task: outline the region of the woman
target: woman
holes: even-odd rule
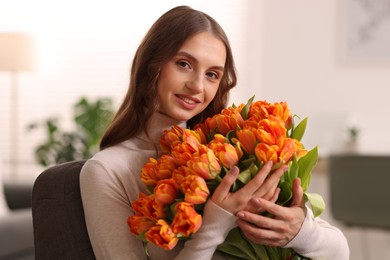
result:
[[[132,66],[129,90],[113,121],[101,140],[101,151],[86,163],[82,170],[80,178],[81,191],[87,227],[93,249],[97,259],[147,259],[142,243],[128,230],[126,222],[127,217],[134,214],[131,205],[140,192],[147,193],[147,189],[139,179],[140,170],[149,157],[161,155],[157,145],[163,132],[175,125],[191,127],[208,117],[220,112],[226,105],[229,90],[236,85],[236,75],[232,53],[228,40],[223,30],[214,19],[203,13],[187,7],[177,7],[162,15],[153,25],[141,43],[135,55]],[[259,212],[263,206],[257,208],[256,202],[260,201],[267,208],[271,207],[263,201],[273,203],[278,195],[277,184],[286,167],[270,173],[272,164],[267,163],[250,183],[236,193],[230,193],[229,189],[238,175],[238,169],[234,168],[225,176],[211,198],[206,204],[201,228],[190,241],[178,245],[171,251],[166,251],[151,244],[147,244],[151,259],[217,259],[223,257],[215,252],[217,245],[223,242],[227,234],[236,224],[236,213],[242,220],[238,222],[254,240],[262,238],[246,226],[249,222],[255,223],[253,213]],[[288,240],[278,241],[283,246],[297,235],[308,220],[304,217],[306,211],[299,188],[295,184],[296,203],[295,214],[286,221],[290,225],[277,234],[287,234]],[[344,239],[333,226],[332,231],[324,234],[328,237],[338,233],[337,241]],[[306,248],[302,243],[296,246]]]

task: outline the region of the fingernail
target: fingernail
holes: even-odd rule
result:
[[[242,212],[238,212],[237,215],[238,218],[244,218],[245,216],[246,215]]]
[[[239,168],[237,166],[233,166],[231,169],[230,173],[233,175],[235,175],[239,173]]]
[[[258,207],[261,203],[259,198],[257,198],[253,199],[253,200]]]

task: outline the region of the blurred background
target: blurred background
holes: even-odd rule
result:
[[[79,116],[84,112],[100,126],[105,121],[99,115],[110,115],[118,106],[127,90],[131,60],[139,43],[153,22],[164,12],[177,5],[187,5],[206,12],[216,19],[225,30],[231,42],[239,76],[238,86],[231,92],[230,101],[238,104],[246,102],[251,96],[271,102],[287,101],[293,113],[309,119],[303,143],[309,148],[319,145],[320,161],[317,171],[313,174],[312,189],[323,194],[328,205],[332,191],[330,186],[328,160],[333,155],[348,153],[382,157],[390,154],[389,116],[390,106],[390,10],[390,0],[297,0],[293,1],[249,0],[127,1],[116,0],[86,1],[0,0],[0,175],[4,182],[31,183],[46,166],[52,164],[54,159],[41,160],[46,156],[53,156],[44,152],[44,145],[50,145],[50,138],[59,134],[67,140],[70,153],[75,153],[86,138],[96,139],[97,131],[91,133],[88,121]],[[345,225],[334,218],[330,208],[323,217],[344,230],[351,245],[351,259],[390,259],[390,232],[382,226],[372,228]],[[77,156],[85,157],[97,147],[93,146],[78,152]],[[85,132],[85,136],[76,136],[80,130]]]

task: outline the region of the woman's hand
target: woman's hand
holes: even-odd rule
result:
[[[291,205],[288,207],[281,206],[264,199],[259,199],[256,201],[260,204],[257,206],[262,208],[266,211],[274,215],[274,218],[264,216],[248,211],[241,211],[237,213],[238,220],[237,224],[240,228],[246,237],[255,243],[272,246],[284,246],[294,238],[298,233],[303,223],[305,217],[306,211],[303,198],[303,191],[300,184],[300,179],[296,178],[293,183],[293,196]]]
[[[277,186],[281,177],[287,169],[287,166],[281,167],[270,174],[272,166],[272,162],[267,162],[260,170],[253,179],[249,181],[246,185],[239,190],[233,193],[229,192],[231,187],[237,178],[240,170],[236,167],[233,167],[224,177],[212,195],[212,201],[224,209],[234,214],[241,210],[259,213],[263,211],[261,207],[258,207],[257,202],[258,198],[275,202],[279,194],[280,190]]]

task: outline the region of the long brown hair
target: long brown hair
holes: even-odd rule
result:
[[[225,70],[215,97],[205,110],[189,120],[186,124],[191,127],[205,119],[219,112],[226,106],[229,90],[236,85],[237,79],[233,57],[230,45],[227,36],[219,24],[210,16],[200,11],[191,8],[187,6],[180,6],[172,9],[165,13],[155,22],[147,33],[137,50],[132,64],[129,88],[127,93],[111,124],[108,128],[103,137],[100,144],[100,149],[104,149],[119,143],[137,135],[142,131],[147,132],[146,127],[149,119],[156,110],[157,102],[157,89],[156,89],[160,68],[170,60],[175,55],[185,41],[191,36],[198,33],[206,31],[211,32],[225,44],[227,55],[226,59]]]

